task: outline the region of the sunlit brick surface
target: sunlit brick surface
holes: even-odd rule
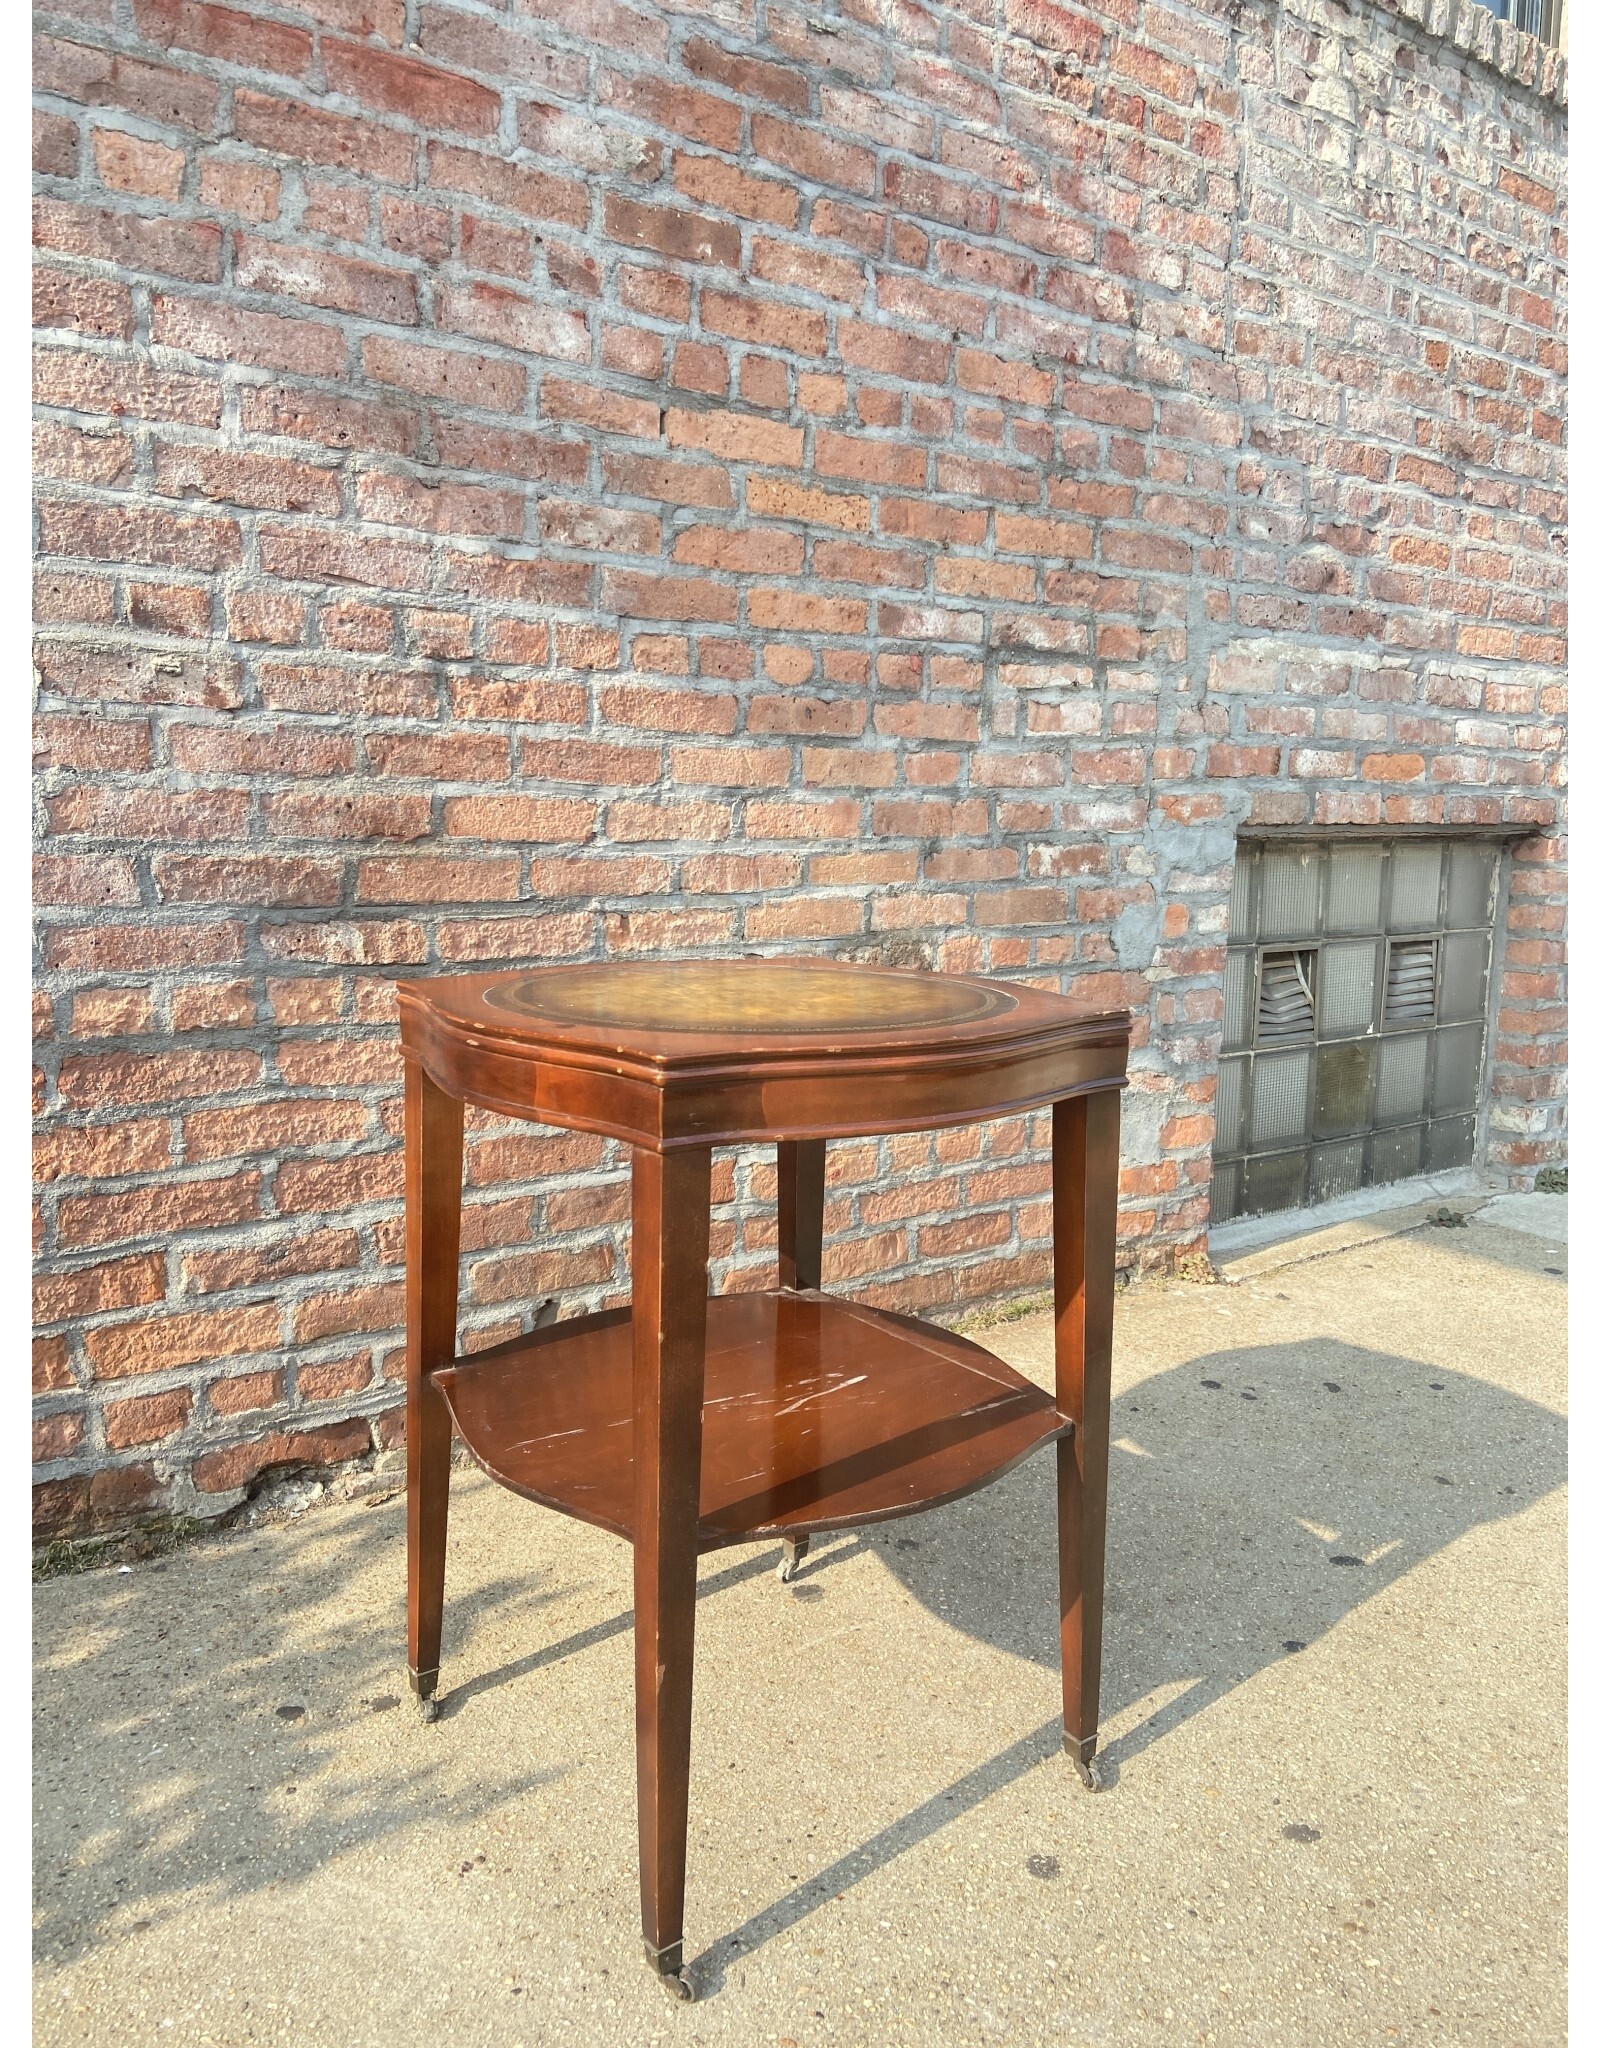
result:
[[[468,965],[809,951],[1032,979],[1137,1013],[1124,1142],[1123,1259],[1156,1268],[1204,1239],[1234,833],[1242,825],[1517,826],[1487,1117],[1489,1162],[1521,1182],[1564,1153],[1564,60],[1465,2],[1063,6],[1048,0],[687,7],[577,0],[494,6],[378,0],[82,0],[43,14],[36,73],[40,780],[40,1524],[67,1530],[160,1507],[216,1512],[271,1463],[339,1461],[394,1439],[401,1289],[395,977]],[[830,1166],[828,1281],[932,1314],[1047,1278],[1048,1175],[1038,1126],[840,1146]],[[550,1295],[574,1311],[626,1290],[626,1161],[598,1141],[483,1121],[471,1131],[463,1318],[473,1344],[507,1335]],[[719,1161],[712,1244],[718,1285],[761,1285],[775,1253],[770,1157]]]

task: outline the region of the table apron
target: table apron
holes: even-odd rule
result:
[[[659,1084],[630,1073],[515,1054],[481,1039],[466,1044],[447,1034],[432,1034],[403,1048],[443,1090],[475,1106],[524,1120],[604,1134],[649,1151],[814,1138],[845,1138],[957,1126],[1035,1111],[1062,1099],[1126,1085],[1126,1046],[1084,1044],[926,1065],[823,1070],[674,1077]]]

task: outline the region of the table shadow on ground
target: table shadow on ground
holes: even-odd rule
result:
[[[73,1598],[73,1631],[39,1626],[34,1704],[41,1739],[37,1742],[34,1959],[53,1964],[179,1913],[200,1893],[214,1900],[294,1883],[347,1851],[398,1833],[447,1807],[453,1825],[526,1798],[564,1773],[566,1765],[510,1777],[487,1773],[481,1786],[465,1790],[416,1718],[404,1676],[404,1521],[399,1507],[387,1514],[309,1515],[276,1535],[269,1571],[255,1577],[237,1613],[198,1613],[182,1596],[187,1566],[205,1562],[201,1552],[181,1553],[124,1577],[102,1570],[41,1593]],[[548,1612],[597,1593],[534,1568],[461,1590],[446,1600],[445,1681],[441,1720],[468,1711],[475,1697],[631,1632],[631,1608],[565,1634],[548,1627]],[[377,1797],[369,1777],[345,1768],[351,1728],[377,1710],[416,1730],[401,1769],[388,1772]],[[502,1635],[508,1621],[546,1639],[509,1664],[474,1667],[474,1643],[492,1620]],[[770,1569],[771,1553],[743,1551],[700,1579],[701,1602]],[[389,1604],[351,1602],[350,1587],[374,1569],[389,1573],[395,1589]],[[72,1760],[51,1758],[45,1723],[72,1728]],[[631,1700],[618,1701],[618,1739],[632,1729]],[[139,1900],[140,1922],[117,1919],[123,1900]],[[75,1771],[78,1758],[106,1757],[105,1770]]]
[[[1209,1353],[1142,1381],[1113,1402],[1100,1760],[1108,1794],[1137,1756],[1271,1665],[1301,1653],[1353,1611],[1475,1527],[1521,1512],[1565,1481],[1566,1423],[1551,1410],[1471,1376],[1325,1338]],[[1060,1671],[1055,1589],[1053,1460],[1044,1454],[970,1500],[836,1542],[867,1545],[930,1612],[971,1639]],[[1067,1771],[1055,1715],[715,1941],[694,1965],[706,1993],[716,1989],[728,1967],[1044,1762]]]

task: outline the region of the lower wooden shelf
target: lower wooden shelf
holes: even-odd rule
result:
[[[923,1322],[812,1292],[780,1291],[712,1297],[708,1303],[701,1494],[700,1548],[829,1530],[893,1518],[972,1492],[1072,1428],[1047,1394],[974,1342]],[[491,1477],[531,1499],[631,1539],[633,1488],[631,1320],[628,1309],[566,1321],[453,1363],[434,1375],[470,1452]]]

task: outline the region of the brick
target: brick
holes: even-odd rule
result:
[[[746,482],[746,503],[752,514],[834,527],[856,532],[865,532],[870,524],[871,501],[862,495],[813,488],[779,479],[752,477]]]
[[[241,394],[241,423],[247,433],[261,433],[333,447],[399,454],[411,454],[417,443],[417,416],[395,405],[338,397],[277,384],[252,387]]]
[[[276,170],[252,159],[239,159],[212,153],[201,160],[199,190],[201,203],[215,212],[234,215],[256,222],[270,222],[279,218],[282,178]]]
[[[865,632],[867,624],[867,606],[863,601],[823,597],[797,591],[756,589],[748,597],[748,612],[752,624],[760,628],[838,634],[857,634]]]
[[[242,88],[234,93],[234,130],[240,140],[268,151],[402,185],[412,183],[416,168],[416,144],[408,134],[367,120]]]
[[[235,277],[238,288],[286,298],[390,324],[415,325],[418,316],[414,282],[408,273],[389,266],[238,234],[235,241]]]
[[[1012,1218],[1007,1211],[990,1211],[962,1217],[945,1224],[921,1224],[919,1231],[919,1250],[929,1258],[951,1257],[1008,1242],[1013,1234]]]
[[[434,435],[441,459],[450,468],[482,471],[529,480],[575,482],[587,471],[587,450],[580,443],[547,433],[535,433],[442,416],[434,420]]]
[[[36,1275],[34,1282],[33,1309],[36,1322],[43,1325],[154,1303],[164,1298],[166,1287],[164,1254],[152,1252]],[[70,1378],[57,1379],[51,1384],[71,1384]]]
[[[431,562],[424,549],[405,543],[310,529],[262,529],[258,541],[261,564],[267,574],[288,579],[341,582],[402,591],[424,589],[427,584]]]
[[[194,1398],[188,1389],[172,1389],[165,1392],[107,1404],[103,1412],[106,1443],[114,1448],[123,1449],[163,1441],[179,1433],[188,1423]]]
[[[801,569],[805,544],[799,536],[757,528],[737,530],[701,524],[682,532],[674,546],[673,559],[690,565],[732,572],[794,573]]]
[[[737,589],[704,578],[656,576],[608,569],[602,575],[602,603],[607,610],[629,618],[714,621],[731,624],[737,615]]]
[[[81,1446],[85,1433],[85,1417],[82,1410],[58,1413],[36,1419],[32,1431],[32,1458],[36,1465],[69,1456]]]
[[[591,837],[595,827],[594,806],[582,800],[564,798],[478,795],[446,798],[444,809],[444,830],[450,836],[517,843],[542,842],[574,843]]]
[[[217,709],[233,708],[243,701],[237,664],[163,650],[117,647],[104,653],[78,642],[40,643],[35,656],[42,686],[56,695],[110,702],[193,705]]]
[[[136,0],[135,19],[142,38],[160,47],[184,49],[229,63],[292,77],[303,77],[311,65],[314,45],[311,35],[303,29],[262,19],[240,9],[208,4],[203,0]]]
[[[520,492],[498,491],[471,485],[428,481],[390,472],[374,471],[361,479],[355,495],[358,514],[373,523],[426,532],[522,539],[526,520],[525,502]],[[390,636],[386,632],[381,643],[386,650]]]
[[[248,791],[170,791],[148,788],[100,788],[78,785],[49,800],[47,813],[51,832],[115,839],[174,840],[204,840],[239,837],[245,828],[250,806]]]
[[[662,416],[660,405],[622,393],[548,376],[540,383],[540,410],[554,422],[575,421],[602,431],[637,438],[657,438],[661,432]]]
[[[47,502],[40,507],[41,546],[48,553],[115,561],[174,565],[201,571],[220,569],[238,564],[242,551],[238,525],[229,519],[174,514],[134,504],[96,504]]]
[[[152,1030],[155,1020],[154,1007],[147,992],[135,989],[102,988],[82,990],[71,999],[71,1032],[77,1038],[144,1036]]]
[[[142,719],[104,719],[72,715],[39,717],[35,723],[35,766],[42,767],[136,770],[148,767],[151,756],[149,727]]]
[[[926,481],[926,459],[922,451],[899,442],[869,440],[818,427],[815,434],[815,465],[822,475],[894,485],[903,488],[918,488]]]
[[[646,249],[681,262],[736,268],[740,259],[740,234],[736,227],[685,208],[665,206],[649,206],[612,193],[604,202],[604,231],[618,245]]]
[[[583,312],[550,305],[494,284],[472,283],[445,287],[440,294],[437,317],[440,328],[533,354],[569,361],[585,361],[589,354],[589,330]],[[515,404],[502,404],[498,409],[513,410]],[[451,392],[456,396],[466,397],[466,392]],[[368,343],[369,354],[378,344]]]
[[[854,261],[800,245],[758,236],[753,239],[751,271],[755,277],[774,284],[813,293],[859,308],[866,293],[867,281],[865,267]]]
[[[294,1432],[276,1431],[231,1447],[204,1452],[193,1465],[194,1484],[201,1492],[222,1493],[248,1486],[267,1470],[326,1467],[363,1456],[372,1449],[371,1425],[366,1420],[355,1419]]]
[[[434,142],[427,153],[427,178],[430,188],[468,195],[539,222],[558,221],[580,229],[588,224],[589,210],[587,191],[581,182],[559,177],[531,166],[509,163],[504,158]]]
[[[618,684],[603,689],[599,702],[606,724],[665,733],[695,732],[729,734],[735,729],[738,717],[738,700],[731,695],[687,690],[672,690],[634,684]]]
[[[741,108],[722,97],[658,73],[626,76],[609,69],[600,75],[600,97],[606,105],[628,113],[640,120],[705,145],[733,153],[738,151],[742,117]]]
[[[880,210],[859,207],[824,197],[814,204],[811,217],[812,232],[814,237],[842,240],[866,256],[877,256],[883,252],[890,218]],[[918,232],[898,220],[895,224],[895,254],[902,260],[920,263],[925,257],[925,250],[901,255],[901,245],[908,236]]]
[[[89,106],[111,106],[159,125],[185,128],[197,134],[210,134],[216,124],[219,94],[216,82],[195,72],[141,60],[124,52],[43,36],[34,39],[34,89]]]
[[[32,162],[34,171],[42,176],[75,177],[78,169],[78,125],[67,117],[35,111],[32,118]]]
[[[810,898],[754,905],[747,909],[744,920],[746,937],[758,941],[801,938],[816,939],[847,936],[860,932],[863,925],[863,908],[860,902],[841,898]]]
[[[892,160],[884,165],[884,198],[902,214],[939,221],[974,234],[993,234],[999,222],[999,201],[994,192],[983,185],[949,179],[926,168]]]
[[[909,382],[942,384],[948,376],[952,352],[948,344],[910,336],[901,329],[841,319],[838,326],[839,353],[846,363],[878,374]]]
[[[281,1371],[236,1373],[210,1382],[207,1390],[211,1409],[217,1416],[245,1413],[274,1406],[283,1399],[284,1377]]]
[[[114,485],[128,481],[133,465],[133,443],[125,433],[100,429],[85,431],[64,423],[40,421],[33,428],[34,469],[41,476],[100,485]],[[39,580],[50,587],[66,587],[60,572],[53,575],[47,568]]]
[[[323,37],[322,56],[330,88],[379,111],[399,115],[424,127],[477,135],[493,135],[499,122],[500,98],[488,87],[422,60],[372,46]]]
[[[742,98],[756,98],[801,114],[810,110],[811,88],[802,70],[725,50],[705,38],[691,38],[684,48],[684,61],[690,73]]]
[[[680,340],[672,350],[671,381],[675,388],[698,391],[713,396],[724,396],[728,389],[728,363],[726,350],[712,344]]]
[[[858,737],[865,728],[865,707],[859,704],[806,697],[781,696],[755,699],[749,705],[748,728],[750,733],[800,734],[819,733],[840,737]]]
[[[39,349],[34,358],[34,400],[39,404],[89,413],[133,413],[136,417],[215,427],[221,416],[221,391],[215,380],[190,375],[155,371],[144,365],[66,350]]]
[[[64,856],[40,855],[34,862],[34,902],[44,905],[96,906],[137,903],[140,899],[138,884],[130,861],[113,856]]]
[[[802,752],[803,779],[808,786],[881,788],[896,780],[897,759],[893,752],[886,750],[804,748]]]
[[[303,1366],[297,1375],[296,1390],[302,1401],[319,1401],[339,1398],[361,1391],[370,1384],[372,1375],[372,1355],[363,1351],[348,1358]]]
[[[594,917],[586,911],[541,917],[500,916],[493,918],[439,920],[437,931],[437,949],[440,960],[468,963],[502,960],[554,960],[586,954],[593,945]]]
[[[99,1327],[85,1335],[84,1348],[95,1378],[103,1381],[174,1370],[213,1359],[273,1349],[280,1337],[280,1312],[274,1303],[264,1303],[246,1307],[210,1309],[145,1318]]]
[[[791,766],[788,750],[780,748],[723,745],[704,747],[675,747],[672,751],[672,772],[678,784],[717,787],[774,787],[788,782]]]
[[[179,197],[186,161],[184,150],[113,130],[98,129],[93,132],[92,145],[95,167],[100,182],[111,190],[170,200]]]
[[[199,638],[209,635],[212,625],[212,596],[206,587],[158,582],[128,582],[125,598],[129,623],[144,630]]]
[[[74,1388],[76,1384],[69,1361],[69,1345],[64,1337],[36,1337],[32,1345],[32,1390],[36,1393],[65,1391]]]
[[[450,688],[451,707],[458,718],[513,720],[546,725],[555,724],[579,725],[585,713],[583,686],[559,683],[548,678],[517,679],[477,678],[469,675],[453,679]]]
[[[750,221],[757,221],[793,229],[798,223],[800,196],[794,185],[750,174],[717,158],[679,154],[674,163],[674,188],[690,201]]]
[[[229,452],[188,445],[163,444],[155,448],[155,484],[163,494],[174,497],[201,497],[217,503],[337,516],[341,502],[338,477],[331,469],[278,457]]]
[[[214,224],[87,207],[72,202],[41,198],[34,205],[34,239],[37,246],[73,257],[101,261],[153,274],[214,283],[221,277],[222,233]]]
[[[470,14],[454,5],[428,5],[419,9],[420,45],[429,56],[455,68],[495,75],[514,74],[524,85],[536,82],[547,87],[581,90],[584,68],[582,60],[543,49],[515,25],[504,27],[480,15]],[[402,34],[387,40],[403,40]]]
[[[797,354],[821,357],[827,345],[826,321],[821,314],[776,300],[707,289],[701,296],[700,312],[701,326],[708,332]]]
[[[158,856],[150,863],[159,901],[167,903],[193,902],[308,907],[330,905],[338,901],[343,879],[339,865],[332,861],[250,854],[210,856],[175,854]]]
[[[845,144],[822,130],[803,127],[771,116],[753,114],[751,118],[751,142],[757,155],[775,163],[822,187],[870,196],[876,185],[876,169],[871,151],[852,144]]]
[[[519,863],[514,860],[488,858],[460,859],[421,856],[414,858],[370,859],[359,863],[356,886],[357,902],[399,903],[511,901],[517,897],[519,886]]]
[[[606,815],[607,830],[614,843],[634,843],[694,841],[702,844],[727,838],[732,815],[728,805],[696,800],[667,803],[636,801],[615,801],[608,805]]]
[[[380,1285],[351,1288],[335,1293],[297,1301],[293,1315],[294,1331],[297,1341],[310,1342],[336,1335],[403,1327],[405,1314],[404,1282],[393,1282]]]

